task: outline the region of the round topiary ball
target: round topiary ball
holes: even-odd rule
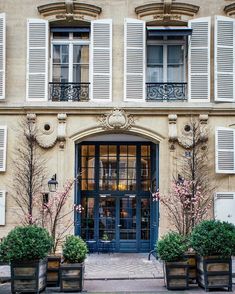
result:
[[[191,247],[196,251],[198,255],[203,256],[216,256],[227,257],[231,256],[235,254],[235,226],[232,224],[227,222],[223,222],[216,220],[206,220],[208,221],[203,221],[198,225],[194,228],[191,234],[190,241]]]
[[[184,255],[188,248],[188,243],[185,237],[175,232],[171,232],[167,234],[162,238],[162,239],[157,242],[157,253],[160,258],[165,261],[170,262],[177,261],[181,261],[184,259]]]
[[[53,245],[53,241],[46,229],[32,225],[22,227],[17,227],[10,231],[8,235],[4,238],[0,246],[0,251],[1,259],[5,261],[15,262],[30,261],[34,261],[39,260],[45,258],[50,251]]]
[[[86,243],[80,237],[71,235],[69,236],[67,236],[62,248],[63,250],[63,255],[65,262],[70,263],[82,263],[85,259],[88,251]]]

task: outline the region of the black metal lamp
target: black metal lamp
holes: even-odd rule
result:
[[[56,174],[54,174],[52,178],[48,181],[48,187],[50,192],[56,192],[58,185],[58,183],[56,179]]]

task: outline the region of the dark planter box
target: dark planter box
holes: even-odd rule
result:
[[[60,284],[60,276],[59,272],[61,260],[61,258],[60,256],[50,255],[52,256],[48,256],[47,261],[48,259],[47,274],[47,285],[48,287],[53,286],[58,287]]]
[[[84,263],[67,264],[65,263],[60,265],[60,291],[63,292],[80,292],[83,290],[85,266]]]
[[[197,258],[196,253],[191,252],[187,252],[187,254],[186,252],[184,256],[185,258],[186,260],[187,258],[189,270],[189,283],[193,283],[194,284],[196,283],[197,275]]]
[[[219,258],[218,256],[214,256],[202,257],[198,256],[197,261],[197,278],[198,284],[202,287],[207,291],[211,289],[220,288],[226,288],[229,290],[227,291],[232,291],[232,264],[231,257],[229,258]]]
[[[184,261],[180,262],[165,262],[164,265],[165,277],[165,281],[167,289],[172,290],[179,290],[188,289],[189,287],[189,274],[188,269],[189,269],[187,261]]]
[[[38,293],[46,288],[46,284],[47,262],[47,258],[38,261],[24,262],[17,263],[13,262],[11,264],[11,291],[12,293],[21,292],[28,293],[26,292]]]

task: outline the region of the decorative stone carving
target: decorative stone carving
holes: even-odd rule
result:
[[[66,139],[66,125],[67,115],[64,113],[59,113],[57,116],[59,124],[58,125],[58,129],[57,138],[60,143],[59,145],[62,150],[64,147],[64,143]]]
[[[57,135],[56,133],[53,137],[52,134],[53,132],[44,133],[44,134],[37,137],[37,142],[40,147],[44,149],[48,149],[52,148],[57,144],[55,143],[59,142],[59,147],[62,149],[64,149],[66,138],[66,123],[67,115],[64,113],[59,113],[57,116],[58,122]],[[36,114],[32,113],[28,113],[27,116],[28,121],[34,124],[35,127],[36,125]]]
[[[235,2],[234,2],[230,4],[229,4],[224,7],[224,11],[228,17],[229,15],[230,17],[235,15]]]
[[[197,14],[199,10],[199,6],[193,5],[193,4],[177,2],[170,0],[164,0],[163,3],[151,3],[142,5],[135,8],[135,11],[138,16],[138,18],[142,19],[148,22],[150,22],[154,20],[160,20],[164,22],[168,21],[181,20],[187,23],[187,21],[193,17]]]
[[[112,111],[106,114],[101,115],[98,119],[103,129],[110,130],[129,129],[132,127],[135,122],[133,115],[129,114],[128,114],[123,110],[118,108],[114,108]]]
[[[38,10],[41,15],[51,20],[56,19],[63,19],[69,22],[69,21],[78,20],[83,20],[90,21],[96,19],[101,12],[103,10],[99,7],[94,5],[83,3],[79,3],[72,0],[64,0],[66,1],[46,4],[38,6]]]
[[[175,114],[170,114],[169,116],[168,114],[169,126],[169,141],[177,141],[177,124],[176,126],[177,120],[177,115]]]

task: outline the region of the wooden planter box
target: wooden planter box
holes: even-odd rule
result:
[[[11,291],[12,293],[21,292],[28,293],[26,292],[38,293],[46,288],[46,282],[47,264],[47,260],[45,257],[45,259],[37,261],[16,263],[14,262],[11,263]]]
[[[85,267],[84,263],[76,263],[74,264],[61,264],[60,269],[60,291],[63,292],[81,292],[83,289],[84,279],[84,275]]]
[[[183,262],[165,262],[164,266],[165,276],[165,282],[167,289],[172,290],[179,290],[188,289],[189,287],[189,274],[188,269],[189,269],[187,260],[186,262],[182,261]]]
[[[207,291],[209,291],[209,289],[222,288],[226,288],[229,290],[227,291],[232,291],[232,264],[231,257],[229,258],[219,258],[218,256],[214,256],[202,257],[198,256],[197,261],[197,279],[199,286],[203,287]]]
[[[52,256],[48,256],[47,261],[48,259],[47,274],[47,285],[48,287],[53,286],[58,287],[60,283],[59,284],[60,278],[59,270],[60,268],[61,258],[60,256],[50,255]]]
[[[189,283],[191,283],[195,284],[197,279],[197,258],[196,253],[191,253],[193,252],[187,253],[189,252],[185,253],[184,257],[185,257],[186,260],[187,258],[189,270]]]

